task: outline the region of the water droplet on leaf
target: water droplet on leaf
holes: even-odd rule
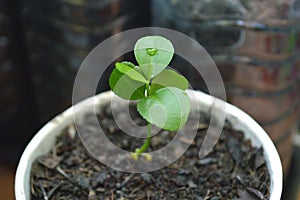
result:
[[[157,54],[158,50],[157,48],[146,48],[147,54],[151,56],[153,56]]]

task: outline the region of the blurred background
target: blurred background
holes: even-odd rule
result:
[[[52,0],[47,1],[33,0],[0,0],[0,125],[0,191],[1,199],[13,199],[13,181],[16,165],[24,148],[33,136],[45,123],[71,105],[72,87],[76,73],[86,55],[99,43],[110,36],[128,29],[149,26],[165,27],[180,31],[196,39],[210,53],[217,65],[224,80],[228,101],[236,105],[247,112],[259,122],[271,137],[279,152],[284,166],[285,182],[285,194],[283,199],[300,199],[300,167],[299,112],[299,105],[300,36],[300,0],[184,0]],[[189,64],[179,57],[175,57],[172,64],[176,69],[188,77],[193,88],[206,91],[205,83]],[[108,90],[105,79],[98,92]]]

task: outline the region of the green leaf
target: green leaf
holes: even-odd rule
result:
[[[148,121],[148,122],[153,124],[163,129],[174,131],[179,129],[184,126],[187,120],[190,110],[190,101],[188,96],[183,90],[173,87],[165,87],[167,88],[162,88],[158,90],[153,94],[147,97],[140,100],[137,105],[138,110],[142,117]]]
[[[132,68],[135,68],[136,67],[135,64],[132,63],[128,61],[122,61],[121,63],[125,64]]]
[[[124,99],[129,100],[134,100],[141,99],[145,97],[145,90],[146,84],[136,81],[132,79],[128,76],[123,73],[121,73],[116,67],[112,72],[109,79],[109,83],[110,87],[115,94]]]
[[[115,65],[119,72],[123,73],[128,76],[132,79],[136,81],[142,82],[143,83],[147,83],[147,81],[144,76],[137,71],[135,69],[135,65],[134,67],[130,65],[129,66],[126,61],[126,64],[125,62],[119,63],[121,62],[117,62]]]
[[[188,89],[189,83],[185,77],[179,74],[175,71],[173,70],[167,69],[163,71],[155,77],[153,78],[150,89],[149,93],[152,94],[157,90],[164,87],[174,87],[184,90]]]
[[[174,48],[171,42],[165,38],[160,36],[147,36],[140,39],[139,39],[135,45],[134,50],[135,57],[143,72],[147,80],[148,79],[153,78],[166,68],[172,59],[173,57],[174,52]]]

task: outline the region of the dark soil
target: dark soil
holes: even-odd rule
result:
[[[198,159],[198,151],[206,132],[206,125],[210,120],[202,118],[193,144],[185,154],[174,163],[160,170],[148,173],[135,174],[117,171],[102,164],[89,156],[77,135],[73,136],[69,128],[63,132],[50,153],[37,159],[31,169],[31,199],[69,199],[73,200],[80,199],[94,200],[99,199],[111,200],[116,199],[179,199],[214,200],[233,199],[246,200],[269,199],[270,177],[263,156],[262,150],[252,147],[250,141],[245,139],[242,132],[234,130],[228,122],[223,130],[221,137],[211,153],[202,159]],[[124,134],[117,127],[112,119],[110,111],[108,106],[99,118],[101,126],[105,126],[108,138],[116,144],[124,149],[132,151],[143,143],[143,139],[137,139]],[[161,148],[171,140],[175,133],[163,131],[153,137],[150,151]],[[132,117],[140,123],[146,123],[133,111]]]

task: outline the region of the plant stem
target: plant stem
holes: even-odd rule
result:
[[[151,142],[151,138],[152,124],[148,122],[147,127],[148,127],[147,136],[147,137],[144,143],[141,147],[136,149],[135,153],[140,154],[142,153],[150,146]]]
[[[138,157],[138,155],[142,154],[150,145],[151,143],[151,139],[152,125],[151,123],[147,122],[147,135],[146,139],[144,143],[141,147],[136,149],[135,152],[136,155],[134,155],[135,159],[139,158]],[[147,98],[149,96],[150,86],[150,77],[148,80],[148,84],[147,82],[146,87],[145,97]]]
[[[146,85],[146,92],[145,97],[148,97],[149,96],[150,86],[150,81],[148,79],[148,83]]]

